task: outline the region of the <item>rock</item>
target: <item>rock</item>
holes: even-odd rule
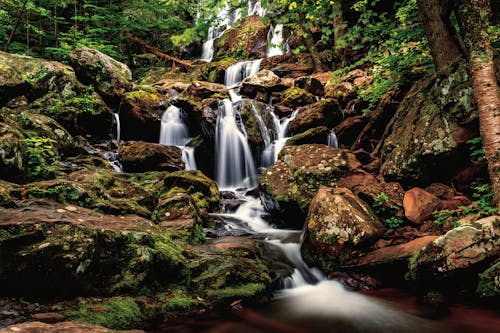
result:
[[[267,35],[269,28],[268,24],[265,24],[261,16],[253,15],[245,18],[239,23],[224,32],[220,37],[215,40],[215,59],[221,59],[227,57],[250,59],[264,58],[267,47]]]
[[[326,144],[327,140],[327,137],[330,132],[328,128],[324,126],[319,126],[321,127],[312,128],[302,133],[293,136],[287,140],[286,145],[292,145],[313,144]]]
[[[119,160],[126,172],[166,171],[175,171],[184,170],[185,166],[182,160],[182,152],[178,147],[172,146],[168,146],[140,141],[138,142],[132,142],[121,144],[119,152]]]
[[[482,298],[498,298],[500,295],[500,284],[499,280],[500,272],[500,262],[498,261],[483,272],[479,274],[479,280],[477,288],[475,294]]]
[[[77,333],[144,333],[144,331],[138,330],[117,331],[97,325],[79,322],[63,322],[54,324],[50,324],[34,321],[36,322],[30,322],[11,325],[4,328],[0,329],[0,333],[11,333],[15,332],[32,333],[54,333],[58,332]]]
[[[340,145],[343,147],[350,147],[355,143],[356,139],[368,122],[368,118],[363,115],[356,115],[358,116],[347,117],[337,125],[334,129]]]
[[[346,151],[318,144],[295,146],[286,146],[280,153],[277,161],[274,165],[262,172],[259,178],[259,184],[260,190],[274,199],[281,206],[282,213],[286,213],[290,223],[302,224],[301,218],[305,215],[312,200],[320,186],[335,186],[337,180],[346,175],[350,169],[349,161],[352,156]],[[265,199],[264,203],[269,210],[274,210],[270,201]]]
[[[19,128],[6,123],[0,123],[0,178],[12,181],[22,181],[27,171],[27,164],[25,163],[26,149],[24,143],[25,136]]]
[[[321,100],[310,105],[304,106],[300,108],[296,117],[291,121],[290,121],[288,129],[290,133],[297,134],[305,131],[311,128],[322,126],[325,126],[331,128],[339,124],[343,118],[342,112],[339,105],[333,100],[327,99],[325,100]]]
[[[0,240],[0,259],[2,266],[0,273],[0,290],[3,295],[37,297],[41,296],[50,297],[86,295],[104,295],[118,293],[136,294],[145,290],[155,290],[174,282],[182,281],[188,275],[181,248],[173,242],[167,234],[157,228],[149,221],[138,216],[130,215],[122,217],[99,214],[94,211],[79,207],[74,210],[53,202],[42,202],[28,202],[18,209],[0,209],[0,228],[2,236]]]
[[[407,96],[400,105],[388,126],[389,130],[378,147],[382,162],[381,170],[386,179],[399,181],[406,185],[439,180],[448,180],[470,160],[465,144],[470,139],[478,135],[476,126],[471,126],[478,117],[466,63],[460,62],[452,65],[444,71],[429,76],[412,87]]]
[[[159,142],[159,135],[162,115],[166,108],[167,101],[165,96],[159,93],[155,88],[148,86],[140,86],[131,91],[124,94],[120,110],[120,120],[122,136],[122,140],[139,140],[151,142]]]
[[[432,217],[433,212],[440,209],[440,200],[434,195],[420,188],[416,187],[407,191],[404,196],[403,203],[405,217],[409,220],[414,223],[419,224],[428,219]]]
[[[455,190],[451,187],[441,183],[432,183],[432,184],[425,188],[425,190],[429,193],[434,195],[440,199],[444,199],[447,200],[452,199],[455,195]]]
[[[126,92],[131,90],[133,86],[132,79],[132,74],[128,66],[94,49],[83,47],[74,50],[69,56],[70,62],[75,69],[82,82],[93,85],[98,93],[106,100],[112,104],[116,104],[119,100],[120,96]]]
[[[0,207],[11,208],[17,207],[14,199],[11,195],[12,191],[13,192],[17,185],[8,182],[0,179]]]
[[[396,218],[402,221],[405,216],[404,205],[405,192],[402,186],[398,183],[392,182],[388,183],[384,182],[371,183],[364,186],[360,186],[355,189],[358,196],[372,207],[378,217],[382,220],[386,220],[392,218]]]
[[[295,78],[294,84],[295,86],[303,89],[314,95],[318,96],[322,96],[324,93],[324,88],[322,83],[316,78],[308,76],[304,77],[300,77],[296,79]]]
[[[462,225],[449,231],[429,244],[410,260],[408,278],[414,281],[421,287],[435,290],[450,291],[461,291],[470,292],[477,287],[477,274],[485,270],[494,261],[500,256],[500,216],[491,216],[476,221],[468,225]]]
[[[272,71],[282,78],[296,78],[310,75],[314,72],[314,68],[313,64],[312,59],[308,54],[303,53],[298,55],[286,54],[281,56],[277,56],[268,58],[264,58],[261,63],[261,69],[267,69]]]
[[[243,95],[253,99],[256,99],[262,102],[267,103],[269,100],[270,93],[274,91],[283,89],[280,78],[270,70],[263,69],[257,73],[251,76],[246,78],[242,81],[241,86],[240,93]]]
[[[296,109],[297,107],[306,105],[314,103],[315,100],[313,95],[307,91],[301,88],[295,87],[286,89],[283,93],[282,98],[279,104],[280,106],[284,106],[292,109]]]
[[[59,313],[51,312],[48,312],[44,313],[38,313],[31,315],[31,318],[36,321],[40,321],[46,323],[53,323],[60,322],[66,319],[67,318],[63,315]]]
[[[10,54],[0,51],[0,106],[12,99],[25,93],[29,90],[30,86],[22,77],[20,72],[8,65],[6,59],[13,57]]]
[[[205,81],[217,83],[223,83],[225,79],[225,71],[232,65],[239,61],[234,58],[224,58],[219,61],[205,62],[202,65],[200,71],[200,78]]]
[[[325,272],[332,272],[335,266],[343,264],[354,257],[358,251],[363,250],[381,236],[384,227],[367,205],[349,190],[345,188],[338,188],[320,187],[310,206],[306,222],[306,236],[302,248],[302,252],[307,263],[312,266],[319,267]]]

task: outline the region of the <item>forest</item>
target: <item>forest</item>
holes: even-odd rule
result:
[[[292,333],[325,332],[373,333],[380,332],[499,332],[500,256],[500,0],[49,0],[0,0],[0,332],[275,332]]]

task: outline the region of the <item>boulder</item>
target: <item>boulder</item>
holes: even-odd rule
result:
[[[416,282],[420,288],[455,292],[459,291],[470,292],[474,290],[478,283],[478,274],[488,268],[500,256],[500,216],[491,216],[476,221],[470,224],[462,225],[449,231],[435,240],[424,248],[410,260],[408,278]]]
[[[441,183],[432,183],[432,184],[426,187],[425,190],[427,192],[434,195],[440,199],[448,200],[452,199],[455,195],[455,190],[451,187]]]
[[[25,159],[26,153],[26,148],[24,142],[25,137],[22,131],[16,126],[5,123],[0,123],[0,178],[7,180],[19,182],[23,180],[25,175],[27,172],[27,164]]]
[[[371,206],[379,218],[384,221],[391,218],[396,218],[403,222],[404,214],[404,204],[405,192],[403,188],[399,183],[391,182],[388,183],[384,182],[372,182],[372,183],[357,187],[353,190],[357,195]]]
[[[10,100],[27,92],[30,87],[29,83],[25,81],[22,77],[20,72],[16,71],[16,69],[9,65],[7,59],[12,57],[10,54],[0,51],[0,105],[2,105]]]
[[[461,62],[450,65],[445,71],[429,76],[415,84],[399,106],[394,116],[388,125],[386,133],[379,145],[377,151],[380,155],[382,161],[381,170],[386,179],[399,181],[406,185],[429,182],[436,180],[448,180],[470,160],[466,146],[468,140],[478,135],[476,122],[478,117],[466,62]]]
[[[320,80],[314,77],[308,76],[304,76],[306,77],[300,77],[296,79],[295,78],[294,84],[295,86],[303,89],[314,95],[318,96],[322,96],[324,93],[324,87]]]
[[[293,87],[287,89],[283,92],[281,101],[280,101],[279,105],[292,109],[296,109],[298,107],[314,103],[315,100],[313,95],[307,91],[301,88],[297,87]]]
[[[97,50],[85,47],[74,49],[74,51],[69,55],[71,65],[75,68],[77,75],[82,82],[94,86],[97,92],[107,101],[112,104],[117,103],[122,95],[126,92],[131,90],[133,86],[132,79],[132,74],[128,66],[108,56]]]
[[[500,284],[499,280],[500,274],[500,261],[499,260],[483,272],[479,274],[479,280],[478,285],[476,290],[476,294],[481,298],[490,298],[497,299],[500,295]]]
[[[0,271],[0,290],[3,295],[32,297],[39,296],[49,297],[87,295],[106,295],[118,293],[136,294],[165,288],[169,283],[183,281],[188,274],[181,248],[173,242],[167,234],[154,226],[149,220],[133,215],[121,217],[100,214],[82,207],[39,201],[27,202],[19,209],[0,209],[0,229],[2,236],[0,240],[0,259],[2,263]]]
[[[343,115],[339,105],[335,100],[325,99],[306,106],[300,107],[296,117],[289,123],[288,130],[290,133],[297,134],[305,131],[311,128],[322,126],[325,126],[331,128],[339,124],[343,120]]]
[[[159,135],[162,115],[166,108],[167,101],[166,96],[160,93],[154,88],[150,86],[139,86],[132,91],[128,92],[123,95],[122,104],[120,110],[120,121],[122,136],[122,140],[141,140],[151,142],[159,142]]]
[[[276,163],[261,173],[259,180],[259,188],[265,196],[264,204],[268,210],[272,211],[279,207],[278,212],[286,216],[287,224],[292,225],[302,225],[303,218],[312,200],[320,186],[335,186],[338,180],[344,176],[352,169],[355,158],[347,151],[317,144],[295,146],[286,146],[280,153]]]
[[[306,222],[306,236],[302,248],[303,257],[309,265],[320,267],[323,271],[328,273],[333,271],[336,265],[340,265],[355,257],[359,251],[364,250],[382,235],[384,227],[367,205],[349,190],[345,188],[338,188],[320,187],[310,206]]]
[[[241,86],[240,92],[241,94],[250,98],[258,100],[265,103],[269,102],[269,97],[273,91],[282,90],[283,88],[280,77],[279,77],[271,71],[266,69],[264,69],[251,76],[246,78],[242,81]]]
[[[363,115],[357,115],[355,116],[347,117],[338,124],[334,129],[339,143],[343,147],[351,147],[355,143],[356,139],[361,132],[365,127],[369,120],[370,119]]]
[[[404,195],[403,204],[405,215],[407,219],[414,223],[419,224],[428,219],[432,217],[434,211],[441,209],[441,203],[439,199],[434,195],[420,188],[416,187],[407,191]]]
[[[185,166],[182,160],[182,153],[179,147],[172,146],[168,146],[140,141],[136,142],[128,142],[120,145],[119,154],[119,160],[122,165],[125,172],[167,171],[175,171],[184,170]]]
[[[268,24],[264,23],[262,17],[255,15],[247,16],[247,17],[223,33],[220,37],[215,40],[214,45],[216,50],[214,56],[216,60],[228,57],[249,59],[253,58],[256,59],[265,57],[265,53],[267,48],[267,35],[269,28]]]
[[[313,64],[312,59],[309,54],[305,53],[296,55],[288,54],[272,57],[264,58],[261,63],[261,69],[267,69],[272,71],[282,78],[296,78],[310,75],[314,72],[314,68]]]
[[[328,135],[330,131],[327,127],[323,126],[312,128],[302,133],[293,136],[287,140],[286,145],[292,145],[313,144],[326,144]]]
[[[38,321],[29,322],[11,325],[0,330],[0,332],[5,333],[21,332],[26,333],[55,333],[59,332],[78,333],[145,333],[141,330],[114,330],[101,326],[87,323],[67,321],[53,324],[49,324]]]

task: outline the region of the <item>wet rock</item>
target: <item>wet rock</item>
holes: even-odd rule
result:
[[[434,211],[439,210],[441,205],[439,198],[432,194],[420,188],[416,187],[407,191],[404,195],[403,204],[405,215],[407,219],[414,223],[419,224],[428,219],[432,217]]]
[[[293,145],[312,144],[316,143],[317,144],[326,144],[327,140],[327,137],[330,132],[328,128],[324,126],[319,126],[321,127],[312,128],[302,133],[293,136],[287,140],[286,145]]]
[[[477,127],[473,125],[477,118],[477,113],[466,63],[457,63],[452,65],[446,70],[437,74],[432,74],[412,87],[407,96],[400,105],[388,126],[389,130],[378,147],[382,162],[381,171],[387,179],[403,182],[405,185],[449,179],[470,160],[465,144],[470,139],[477,136]]]
[[[253,154],[255,162],[258,166],[260,163],[261,154],[266,145],[270,144],[275,133],[273,117],[271,113],[271,108],[266,104],[258,101],[244,98],[241,101],[237,107],[239,110],[242,122],[244,124],[248,142]]]
[[[449,231],[429,244],[410,260],[408,278],[416,282],[420,288],[438,290],[446,292],[471,292],[476,288],[478,280],[477,274],[482,272],[500,256],[500,216],[491,216],[476,221],[467,225],[462,225]]]
[[[241,94],[250,98],[258,100],[265,103],[269,102],[269,97],[272,92],[278,90],[282,90],[283,88],[280,77],[279,77],[271,71],[266,69],[264,69],[251,76],[246,78],[242,81],[241,86],[240,92]]]
[[[185,166],[182,160],[182,152],[178,147],[172,146],[168,146],[140,141],[138,142],[129,142],[120,145],[119,156],[119,160],[126,172],[166,171],[175,171],[184,170]]]
[[[2,266],[0,273],[0,289],[3,295],[20,296],[49,296],[104,295],[123,292],[133,294],[148,290],[153,290],[172,282],[184,279],[187,275],[182,249],[171,240],[169,236],[157,228],[149,221],[138,216],[130,215],[122,217],[100,214],[82,207],[66,206],[51,202],[37,202],[28,202],[20,209],[0,209],[0,228],[2,235],[0,242],[0,259]]]
[[[252,58],[256,59],[265,57],[265,53],[267,48],[267,35],[269,28],[268,24],[265,24],[261,16],[253,15],[245,18],[241,23],[234,26],[223,33],[215,42],[215,59],[219,59],[229,57],[250,59]]]
[[[117,331],[97,325],[78,322],[63,322],[54,324],[50,324],[34,321],[36,322],[30,322],[12,325],[6,327],[0,330],[1,333],[23,332],[26,333],[53,333],[57,332],[78,333],[121,333],[119,332],[128,333],[144,333],[144,331],[138,330]]]
[[[259,185],[261,190],[275,200],[288,217],[290,225],[296,222],[302,224],[301,218],[303,217],[317,191],[321,185],[328,186],[335,186],[337,180],[346,175],[350,168],[349,161],[352,156],[346,151],[318,144],[308,144],[310,145],[290,146],[286,146],[280,153],[277,161],[274,165],[262,172],[259,178]],[[264,201],[267,208],[273,210],[269,200]]]
[[[342,147],[351,147],[354,143],[356,139],[367,123],[368,121],[368,117],[361,115],[356,116],[348,117],[338,124],[335,128],[335,132],[338,139],[339,143]]]
[[[296,109],[298,107],[310,104],[312,104],[315,100],[313,95],[307,91],[301,88],[297,87],[293,87],[285,90],[282,95],[282,98],[279,104],[280,106],[284,106],[292,109]]]
[[[336,265],[342,264],[353,258],[358,252],[365,249],[381,236],[384,229],[382,224],[366,204],[349,190],[345,188],[338,188],[320,187],[310,206],[306,223],[306,236],[302,248],[303,255],[309,265],[320,267],[324,272],[333,272]]]
[[[335,100],[327,99],[325,100],[321,100],[313,104],[301,107],[295,119],[290,121],[288,129],[290,133],[297,134],[305,131],[311,128],[322,126],[325,126],[331,128],[340,123],[343,118],[342,112],[338,104]]]
[[[93,85],[98,93],[106,100],[114,104],[119,101],[119,97],[126,92],[131,90],[133,86],[132,79],[132,74],[128,66],[94,49],[85,47],[76,49],[69,55],[71,64],[75,69],[82,82]]]
[[[323,95],[324,93],[324,87],[320,80],[316,78],[308,76],[304,77],[300,77],[296,79],[295,78],[294,84],[295,86],[303,89],[314,95],[319,96]]]
[[[201,72],[200,76],[202,80],[210,82],[219,83],[224,83],[225,77],[225,70],[238,61],[237,59],[233,58],[224,58],[219,61],[214,61],[207,63],[202,64]]]
[[[159,142],[159,138],[161,119],[162,115],[166,108],[167,101],[165,95],[158,92],[155,88],[148,86],[140,86],[131,91],[124,94],[122,100],[120,111],[120,120],[122,136],[122,140],[139,140],[151,142]]]
[[[365,186],[361,186],[357,188],[357,195],[371,206],[380,219],[385,220],[394,217],[402,221],[405,216],[404,213],[404,202],[405,192],[402,186],[398,183],[392,182],[388,183],[384,182],[368,184]]]
[[[25,136],[19,128],[6,123],[0,123],[0,175],[2,179],[13,181],[21,181],[26,173],[28,167],[25,160],[26,150],[24,143]]]

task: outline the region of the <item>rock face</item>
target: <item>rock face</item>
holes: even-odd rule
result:
[[[470,291],[475,289],[477,284],[477,274],[486,269],[500,254],[500,216],[492,216],[477,221],[469,225],[463,225],[451,230],[428,245],[410,260],[409,272],[408,277],[423,287],[447,291],[464,289]]]
[[[353,258],[357,252],[373,242],[382,234],[384,227],[367,205],[349,190],[345,188],[337,188],[321,187],[318,191],[311,204],[306,222],[306,236],[302,248],[305,259],[309,265],[318,266],[325,272],[332,272],[336,264],[342,264]]]
[[[132,74],[128,66],[94,49],[83,47],[74,50],[70,55],[70,60],[72,65],[76,70],[78,77],[85,83],[94,85],[94,86],[101,96],[109,102],[116,102],[123,93],[132,89]]]
[[[386,133],[378,148],[382,162],[381,170],[386,178],[409,184],[414,184],[420,181],[427,182],[437,179],[448,179],[469,160],[467,151],[464,145],[466,141],[477,135],[473,122],[478,118],[474,103],[473,90],[470,84],[466,63],[458,63],[449,67],[447,71],[432,75],[413,87],[399,107],[395,115],[387,127]]]
[[[172,146],[166,146],[158,144],[144,142],[138,141],[140,142],[131,142],[120,145],[119,156],[119,160],[123,166],[125,172],[131,172],[162,171],[175,171],[184,170],[185,166],[182,160],[182,152],[178,147]]]
[[[281,208],[292,220],[294,219],[301,223],[300,219],[308,209],[311,202],[317,191],[321,185],[328,186],[335,186],[337,180],[346,174],[349,170],[349,152],[319,144],[308,144],[310,145],[290,146],[286,146],[280,153],[277,161],[274,165],[262,172],[259,178],[260,189],[265,195],[269,196],[278,203]],[[273,210],[272,203],[268,200],[264,200],[267,209]]]
[[[290,133],[297,134],[318,126],[326,126],[330,129],[340,123],[343,118],[342,112],[339,105],[334,100],[326,99],[317,102],[313,104],[301,107],[295,119],[290,121],[288,129]]]
[[[50,296],[103,295],[123,292],[135,294],[144,288],[154,289],[188,276],[182,251],[170,238],[145,219],[133,215],[122,218],[103,215],[81,207],[60,205],[49,202],[44,206],[33,206],[29,204],[19,209],[0,209],[0,254],[1,267],[0,272],[0,287],[2,295]]]
[[[264,58],[267,46],[267,34],[270,27],[266,24],[265,24],[260,16],[253,15],[245,18],[241,23],[226,31],[215,41],[215,58],[218,59],[230,56],[237,58],[243,58],[247,59],[256,58]]]

